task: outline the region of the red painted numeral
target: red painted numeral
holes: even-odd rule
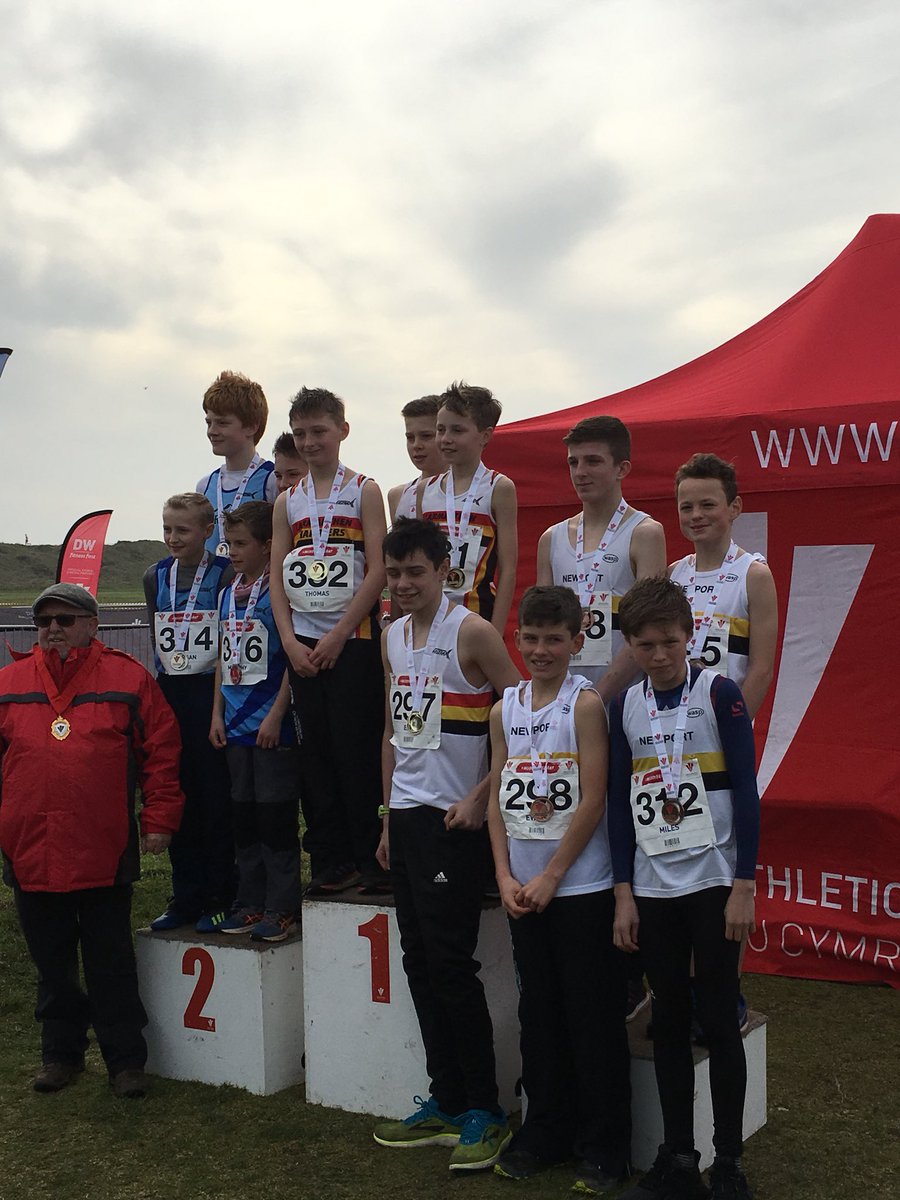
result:
[[[207,950],[199,947],[192,947],[185,951],[182,962],[182,974],[187,975],[199,974],[191,997],[184,1011],[183,1022],[185,1028],[200,1030],[206,1032],[216,1032],[216,1018],[203,1015],[202,1010],[208,998],[214,982],[215,974],[214,960]]]
[[[371,1000],[376,1003],[390,1003],[390,957],[388,915],[384,913],[378,913],[369,921],[358,926],[358,935],[370,940],[371,984]]]

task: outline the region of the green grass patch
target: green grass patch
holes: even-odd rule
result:
[[[0,1197],[4,1200],[86,1197],[96,1200],[233,1200],[245,1196],[269,1200],[368,1200],[372,1197],[457,1199],[521,1195],[529,1200],[564,1196],[572,1185],[571,1169],[560,1167],[526,1184],[516,1185],[487,1174],[454,1181],[447,1171],[448,1150],[389,1151],[371,1142],[372,1119],[307,1104],[300,1086],[266,1098],[236,1089],[156,1079],[145,1101],[114,1101],[100,1059],[92,1046],[85,1075],[72,1087],[54,1096],[36,1095],[29,1084],[39,1057],[38,1027],[33,1020],[34,974],[18,928],[10,891],[0,891],[0,1085]],[[897,1080],[897,995],[889,989],[748,976],[744,986],[752,1007],[768,1014],[769,1124],[748,1142],[745,1163],[758,1200],[841,1200],[850,1192],[874,1200],[893,1200],[897,1193],[898,1147]],[[170,885],[166,860],[148,859],[135,899],[135,926],[143,925],[164,906]]]
[[[100,603],[143,603],[142,575],[148,566],[167,555],[165,544],[152,540],[118,541],[105,547],[97,596]],[[28,604],[46,587],[56,580],[59,546],[10,544],[0,543],[0,604],[11,605]]]

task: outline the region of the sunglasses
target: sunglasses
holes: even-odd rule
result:
[[[47,629],[55,621],[60,628],[71,628],[77,619],[91,619],[92,614],[40,614],[34,616],[34,623],[37,628],[42,629]]]

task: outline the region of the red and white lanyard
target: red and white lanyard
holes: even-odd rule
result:
[[[620,526],[628,508],[627,502],[622,498],[610,520],[605,533],[596,549],[588,570],[584,570],[584,513],[579,516],[576,537],[575,557],[576,557],[578,593],[582,607],[590,608],[603,565],[602,555],[607,550]]]
[[[685,735],[691,686],[690,675],[690,664],[688,664],[673,735],[671,756],[667,753],[664,735],[658,713],[654,691],[648,677],[645,695],[645,700],[652,738],[652,743],[659,765],[667,798],[676,800],[681,776]]]
[[[339,462],[331,487],[329,497],[325,505],[325,514],[321,516],[316,490],[311,471],[307,474],[304,484],[307,500],[313,552],[316,559],[324,559],[335,513],[337,498],[342,488],[347,469]]]
[[[694,615],[694,635],[688,647],[689,657],[693,652],[699,639],[701,648],[713,618],[721,591],[721,586],[725,580],[731,566],[737,557],[738,547],[732,539],[727,553],[721,564],[716,583],[707,599],[703,613],[699,618]],[[696,566],[696,554],[692,554],[686,559],[690,573],[685,587],[685,591],[693,614],[695,614]]]
[[[259,453],[254,453],[253,457],[239,483],[234,500],[229,511],[233,511],[240,506],[245,492],[251,478],[263,461]],[[222,469],[220,468],[217,477],[217,526],[220,543],[224,541],[224,506],[222,480]]]
[[[243,617],[241,621],[241,632],[238,631],[235,603],[235,590],[243,580],[243,573],[235,579],[229,590],[228,632],[231,644],[232,660],[236,667],[240,668],[241,662],[241,644],[244,633],[251,622],[263,585],[268,580],[269,572],[268,566],[253,583]]]
[[[452,467],[448,470],[445,485],[445,499],[447,530],[453,556],[458,555],[467,537],[472,509],[479,489],[490,473],[483,463],[479,463],[463,499],[458,524],[456,520],[456,500]]]
[[[542,753],[537,749],[532,698],[532,681],[528,681],[524,688],[523,705],[529,715],[529,731],[533,794],[539,798],[546,798],[549,793],[549,766],[552,759],[552,750]],[[562,685],[552,705],[548,718],[548,730],[555,733],[553,744],[558,743],[560,719],[563,707],[572,700],[579,686],[571,675]]]
[[[415,661],[413,619],[411,615],[407,618],[407,626],[404,630],[404,643],[407,665],[407,670],[411,692],[410,703],[412,712],[421,714],[423,697],[434,657],[434,651],[442,624],[449,610],[449,600],[443,596],[428,633],[425,646],[420,661],[420,670],[416,672]]]
[[[195,574],[183,612],[182,622],[174,625],[174,634],[177,651],[183,651],[187,640],[190,620],[196,606],[200,587],[204,578],[209,560],[209,552],[205,550]],[[169,587],[171,611],[174,617],[177,611],[177,589],[178,561],[174,560],[169,572]]]

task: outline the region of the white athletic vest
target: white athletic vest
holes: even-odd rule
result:
[[[490,470],[473,503],[469,520],[469,527],[472,540],[465,552],[466,556],[465,565],[471,566],[471,554],[476,555],[477,559],[471,590],[455,589],[445,586],[444,593],[452,604],[461,605],[490,621],[493,609],[497,565],[496,524],[492,512],[492,493],[501,473]],[[422,495],[422,518],[433,522],[447,533],[446,493],[443,486],[447,477],[447,472],[429,478]],[[461,516],[462,498],[456,495],[456,520]]]
[[[556,896],[583,894],[612,888],[613,880],[605,812],[603,817],[583,851],[566,873],[557,889]],[[587,678],[574,676],[582,685],[562,711],[559,730],[541,729],[542,724],[546,725],[552,706],[548,705],[533,714],[538,731],[535,749],[546,754],[552,752],[555,758],[579,760],[574,715],[575,700],[582,689],[592,686]],[[531,752],[530,729],[532,715],[522,705],[523,684],[505,690],[502,701],[502,720],[509,758],[528,758]],[[544,870],[558,847],[560,839],[539,839],[507,838],[511,874],[524,885]],[[548,833],[552,834],[552,827],[548,824]]]
[[[349,543],[353,546],[353,577],[347,592],[347,600],[342,609],[323,612],[311,612],[292,609],[293,629],[300,636],[318,639],[331,630],[337,623],[361,585],[365,575],[366,559],[361,514],[361,496],[366,477],[360,473],[347,478],[336,500],[336,508],[327,545],[345,545]],[[286,499],[286,514],[291,529],[293,548],[313,545],[305,486],[305,481],[301,481],[288,491]],[[370,638],[379,636],[380,628],[377,622],[379,604],[377,601],[372,610],[350,636]]]
[[[469,682],[460,668],[458,658],[458,635],[461,624],[470,615],[465,608],[451,605],[436,642],[432,670],[442,677],[441,739],[439,747],[429,750],[394,747],[395,762],[390,799],[391,808],[409,808],[424,804],[445,810],[469,794],[488,773],[488,725],[494,692],[488,683],[476,687]],[[404,636],[411,617],[392,622],[386,633],[388,658],[393,676],[406,676],[408,668]],[[424,647],[414,651],[416,668],[420,667]]]
[[[735,877],[736,849],[733,819],[733,798],[710,694],[716,675],[713,671],[700,670],[691,690],[684,744],[684,761],[696,760],[700,767],[715,834],[714,845],[647,856],[640,846],[636,846],[632,889],[635,895],[662,898],[684,895],[714,886],[731,886]],[[651,771],[658,766],[645,700],[645,685],[643,681],[628,689],[623,708],[623,728],[632,753],[632,773]],[[678,713],[678,706],[658,712],[665,741],[670,744]]]
[[[412,519],[416,519],[417,515],[416,499],[417,495],[417,489],[420,479],[415,479],[406,485],[399,499],[394,517],[395,520],[401,517]]]
[[[692,656],[704,666],[727,676],[742,687],[749,665],[750,626],[747,593],[747,572],[754,561],[766,561],[759,555],[743,551],[735,560],[720,587],[719,598],[713,618],[727,620],[727,657],[723,664],[720,646],[711,639],[705,649],[698,644]],[[694,617],[703,617],[707,597],[716,586],[721,567],[711,571],[695,573]],[[685,589],[691,573],[687,556],[678,561],[672,569],[671,579]]]
[[[635,582],[630,556],[631,539],[635,528],[649,514],[635,509],[622,523],[612,538],[604,557],[605,568],[601,574],[599,588],[612,592],[612,635],[611,658],[615,657],[624,644],[624,638],[618,627],[618,603]],[[551,528],[550,564],[554,584],[569,587],[577,593],[577,564],[575,551],[569,536],[568,519]],[[573,670],[587,677],[594,684],[598,683],[608,670],[608,666],[594,666],[575,664]],[[589,563],[595,550],[585,551],[585,558]],[[640,678],[640,672],[635,672],[633,682]]]

